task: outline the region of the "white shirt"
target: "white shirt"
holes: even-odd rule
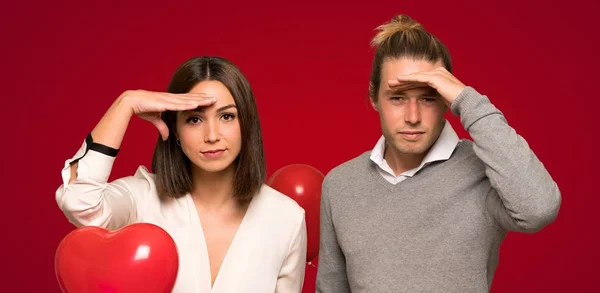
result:
[[[141,165],[133,176],[126,177],[107,183],[115,158],[90,149],[79,161],[76,180],[69,184],[70,174],[70,162],[84,154],[86,147],[85,141],[74,157],[66,161],[62,173],[63,183],[56,192],[56,202],[70,222],[77,226],[98,226],[113,230],[135,222],[143,222],[155,224],[169,233],[176,243],[179,254],[179,267],[177,279],[172,293],[274,292],[281,293],[301,293],[305,271],[307,238],[304,211],[294,200],[265,185],[251,202],[235,236],[223,261],[213,287],[211,289],[211,273],[206,245],[199,216],[192,199],[189,194],[181,198],[161,202],[158,197],[153,175]]]
[[[384,158],[385,148],[385,139],[383,135],[379,139],[371,153],[370,158],[378,167],[377,169],[382,177],[383,176],[389,183],[396,184],[415,174],[424,167],[429,164],[436,161],[449,159],[460,139],[448,121],[445,121],[442,131],[439,137],[432,146],[419,166],[413,169],[404,172],[396,176],[393,171]]]

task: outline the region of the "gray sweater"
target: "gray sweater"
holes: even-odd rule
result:
[[[560,192],[555,182],[524,140],[507,123],[502,113],[491,104],[487,98],[468,86],[457,98],[451,107],[453,113],[460,116],[461,122],[474,141],[461,140],[448,160],[435,162],[423,168],[413,176],[395,185],[388,182],[377,172],[376,166],[369,158],[369,151],[329,171],[323,183],[321,208],[320,245],[316,292],[330,293],[345,292],[393,293],[402,292],[489,292],[498,260],[499,247],[507,231],[536,232],[556,218],[561,201]]]

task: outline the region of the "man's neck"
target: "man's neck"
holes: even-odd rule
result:
[[[423,161],[426,155],[426,152],[422,154],[410,154],[402,153],[387,144],[386,143],[384,151],[384,158],[387,163],[390,167],[396,176],[402,173],[413,169],[418,167]]]

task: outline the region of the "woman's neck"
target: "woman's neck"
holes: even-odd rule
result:
[[[231,166],[224,170],[219,172],[207,172],[198,168],[192,168],[192,174],[193,186],[191,191],[191,195],[195,202],[204,208],[210,210],[215,209],[219,209],[236,202],[235,198],[233,196],[234,190],[233,186],[234,182],[235,170],[235,166]]]

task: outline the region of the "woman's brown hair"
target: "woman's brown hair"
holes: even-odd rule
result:
[[[190,59],[178,67],[173,76],[167,90],[171,93],[188,93],[198,82],[210,80],[218,81],[225,85],[233,97],[237,108],[241,132],[242,144],[240,153],[235,161],[236,169],[233,188],[235,197],[241,200],[249,200],[258,192],[265,180],[266,174],[266,166],[261,129],[253,93],[248,81],[238,67],[228,60],[220,57],[203,56]],[[191,163],[178,145],[175,135],[169,135],[168,139],[164,142],[159,134],[152,161],[152,170],[156,177],[156,184],[160,198],[173,197],[180,197],[191,191],[192,187],[191,168]],[[176,133],[177,112],[167,111],[162,116],[169,129],[170,134]]]

